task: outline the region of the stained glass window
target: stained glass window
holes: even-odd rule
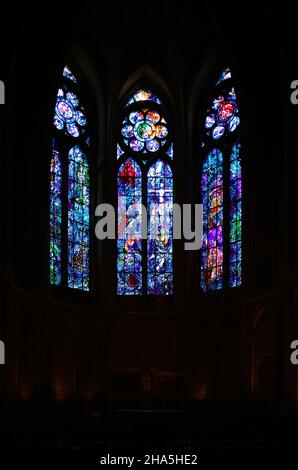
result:
[[[60,285],[81,290],[88,291],[90,282],[89,263],[90,226],[89,213],[90,209],[89,152],[89,141],[87,120],[85,110],[79,99],[79,82],[69,67],[66,65],[62,73],[61,82],[57,95],[53,119],[53,130],[52,153],[50,168],[50,284]]]
[[[116,154],[118,162],[118,175],[117,179],[118,195],[118,229],[117,252],[117,270],[118,276],[117,291],[118,295],[171,295],[173,291],[173,231],[172,222],[173,200],[173,175],[171,166],[174,154],[172,137],[163,103],[151,90],[143,89],[133,94],[125,103],[121,120]],[[147,224],[147,237],[142,236],[142,226],[144,219],[143,208],[146,208]]]
[[[217,290],[227,287],[240,287],[242,280],[242,191],[241,168],[240,119],[235,89],[233,84],[231,70],[227,67],[222,71],[214,87],[205,119],[201,142],[204,154],[201,179],[201,192],[203,208],[203,243],[201,251],[201,288],[204,292]]]

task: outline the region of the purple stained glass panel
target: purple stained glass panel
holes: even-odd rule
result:
[[[201,251],[202,260],[201,267],[201,287],[203,291],[216,290],[223,288],[223,156],[222,152],[217,149],[213,149],[206,157],[203,166],[201,185],[203,212],[203,243]]]
[[[240,145],[238,133],[240,123],[240,119],[236,94],[232,82],[232,77],[230,69],[226,67],[222,72],[214,87],[214,94],[207,112],[201,139],[202,148],[209,148],[216,144],[216,148],[207,153],[203,167],[202,174],[203,226],[203,239],[201,273],[201,287],[203,291],[222,289],[224,286],[235,287],[240,286],[242,281],[242,191]],[[225,209],[225,220],[223,220],[223,203],[228,206]],[[227,251],[224,258],[224,246]],[[223,202],[223,194],[227,195]]]
[[[241,147],[240,143],[235,143],[232,149],[230,157],[230,232],[229,236],[230,248],[229,273],[229,283],[230,287],[238,287],[241,285],[242,271],[242,189],[241,166],[241,158],[240,153]]]
[[[67,78],[72,81],[72,82],[77,83],[77,80],[72,72],[68,66],[65,66],[63,70],[63,76]]]

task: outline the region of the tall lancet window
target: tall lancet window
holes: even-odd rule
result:
[[[50,166],[50,284],[89,291],[89,230],[90,211],[89,157],[89,144],[88,125],[85,110],[80,100],[79,91],[79,80],[72,72],[67,65],[63,71],[53,114],[52,135],[52,150]]]
[[[142,89],[129,98],[122,108],[117,149],[117,163],[118,219],[117,262],[117,295],[171,295],[173,291],[173,225],[172,221],[173,199],[173,137],[165,106],[159,98],[152,91]],[[147,236],[144,236],[144,220],[147,221]]]
[[[241,161],[242,155],[240,137],[240,120],[237,99],[230,69],[226,68],[222,72],[214,86],[209,101],[209,106],[205,115],[202,133],[203,162],[201,180],[201,192],[203,207],[203,244],[201,252],[201,290],[206,291],[212,291],[219,290],[225,287],[240,287],[242,280],[242,194]]]

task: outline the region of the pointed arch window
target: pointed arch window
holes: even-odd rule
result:
[[[173,233],[172,221],[173,199],[173,136],[166,109],[159,97],[150,90],[142,89],[131,96],[124,104],[121,114],[117,150],[118,227],[117,254],[117,295],[171,295],[173,291]],[[144,220],[143,207],[147,212],[147,237],[142,237],[142,224]],[[122,230],[122,237],[118,234]]]
[[[242,186],[241,163],[242,152],[240,138],[240,119],[237,99],[230,68],[225,68],[221,73],[212,90],[207,111],[204,120],[201,143],[204,157],[203,161],[201,179],[201,193],[203,208],[203,245],[201,251],[201,288],[204,292],[220,290],[225,287],[240,287],[242,282]]]
[[[52,147],[50,167],[50,284],[88,291],[90,286],[89,263],[90,227],[90,193],[89,170],[89,148],[90,144],[88,124],[85,110],[80,100],[79,81],[68,66],[65,66],[57,94],[52,127]]]

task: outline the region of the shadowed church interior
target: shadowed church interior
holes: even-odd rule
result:
[[[297,444],[298,367],[290,364],[291,342],[298,338],[298,249],[295,241],[298,235],[297,140],[298,109],[290,102],[290,83],[298,77],[291,14],[257,3],[232,5],[198,1],[196,7],[147,0],[145,13],[138,2],[96,4],[87,2],[76,8],[46,7],[37,20],[27,16],[23,22],[24,6],[16,17],[8,13],[9,37],[1,30],[1,79],[5,84],[5,105],[1,107],[1,289],[0,338],[5,346],[5,365],[0,366],[0,439],[2,447],[51,449],[98,448],[193,446],[199,448],[288,448]],[[185,250],[185,239],[173,237],[173,204],[203,204],[202,249]],[[98,239],[99,204],[110,204],[116,208],[116,239]],[[147,234],[154,225],[158,237],[144,240],[141,203],[147,208]],[[281,26],[289,25],[287,32],[281,34]],[[119,224],[121,208],[125,213]],[[125,236],[117,236],[121,227]]]

